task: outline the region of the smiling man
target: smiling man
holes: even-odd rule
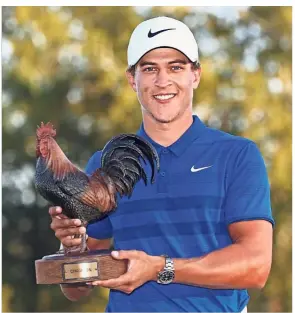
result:
[[[172,18],[158,17],[138,24],[129,41],[127,78],[130,85],[137,95],[142,111],[143,123],[137,133],[153,144],[160,156],[161,170],[154,185],[146,186],[141,182],[136,185],[131,199],[122,198],[116,211],[103,220],[87,227],[89,249],[109,248],[113,237],[115,249],[113,258],[130,260],[127,273],[116,279],[94,282],[84,287],[62,287],[65,296],[74,301],[89,294],[93,286],[106,287],[111,289],[107,312],[246,312],[249,298],[246,288],[261,288],[265,285],[270,271],[272,255],[272,229],[273,221],[270,204],[270,193],[266,170],[261,154],[252,141],[206,127],[192,111],[193,90],[198,87],[201,76],[197,44],[192,33],[186,25]],[[62,208],[50,208],[52,219],[51,227],[64,246],[76,245],[80,239],[73,239],[72,235],[87,231],[76,221],[65,218],[62,214]],[[89,174],[100,166],[100,150],[89,161],[87,168]]]

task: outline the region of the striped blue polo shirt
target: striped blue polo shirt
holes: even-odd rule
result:
[[[146,133],[142,125],[137,134],[151,142],[158,152],[160,159],[160,170],[153,185],[145,186],[142,180],[136,185],[131,198],[124,197],[118,201],[118,208],[104,219],[88,226],[87,232],[90,237],[101,239],[114,237],[114,249],[134,249],[144,251],[150,255],[161,255],[166,254],[173,258],[186,258],[199,257],[232,244],[227,225],[235,222],[260,219],[268,221],[273,224],[270,202],[270,190],[265,165],[258,148],[252,141],[207,127],[194,115],[192,125],[177,141],[168,147],[163,147],[152,140]],[[151,280],[129,294],[111,289],[106,311],[111,312],[241,312],[250,299],[246,290],[224,289],[213,289],[175,283],[163,286]],[[90,159],[86,171],[89,175],[99,167],[101,152],[97,151]],[[150,166],[144,165],[149,177],[151,176]]]

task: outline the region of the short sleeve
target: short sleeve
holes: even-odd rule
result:
[[[111,223],[108,216],[97,222],[92,223],[87,226],[86,232],[90,238],[91,237],[97,239],[105,239],[112,238],[113,236],[113,231]]]
[[[234,222],[261,219],[268,221],[274,225],[274,220],[272,216],[270,198],[270,188],[266,168],[261,154],[256,145],[252,142],[248,142],[240,151],[236,156],[229,171],[229,180],[224,203],[225,219],[226,224],[230,224]]]
[[[108,217],[108,215],[101,220],[100,221],[89,224],[88,224],[86,232],[87,232],[88,236],[94,238],[99,239],[103,239],[112,238],[113,234],[113,231],[111,223]],[[85,172],[89,175],[91,175],[96,169],[100,167],[101,151],[97,151],[89,160],[86,166]]]
[[[96,169],[100,167],[101,153],[101,151],[98,151],[92,155],[87,164],[85,170],[86,174],[91,175]]]

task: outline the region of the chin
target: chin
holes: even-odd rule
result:
[[[160,116],[154,115],[152,114],[153,117],[157,122],[165,124],[170,123],[177,119],[179,115],[180,114],[178,114],[174,116],[170,116],[166,117],[164,116]]]

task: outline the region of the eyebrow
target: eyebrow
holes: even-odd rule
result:
[[[189,63],[188,61],[181,59],[178,59],[168,62],[168,64],[172,64],[179,63],[185,65]],[[157,65],[157,63],[155,62],[148,61],[144,62],[140,62],[139,65],[141,67],[149,65]]]
[[[139,65],[140,66],[142,67],[148,65],[157,65],[157,63],[148,61],[144,62],[140,62]]]
[[[185,60],[181,59],[178,59],[168,62],[168,64],[180,63],[185,65],[186,64],[190,63],[189,62]]]

